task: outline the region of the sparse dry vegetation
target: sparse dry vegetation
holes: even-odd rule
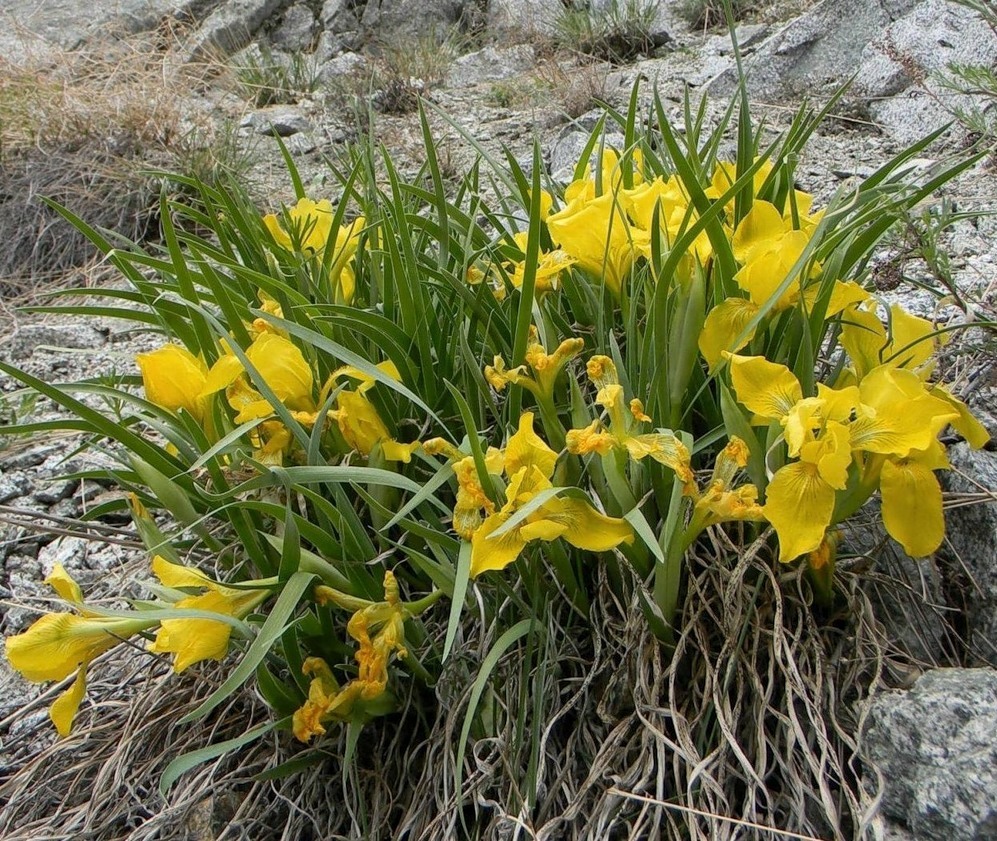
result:
[[[172,49],[175,41],[161,33],[144,38],[120,40],[91,51],[60,52],[52,50],[16,61],[0,57],[0,236],[6,245],[0,257],[0,287],[9,293],[26,290],[88,261],[95,253],[87,240],[44,203],[44,197],[60,203],[95,226],[112,230],[135,241],[154,231],[161,181],[150,172],[169,169],[213,182],[222,172],[242,170],[243,160],[231,131],[219,128],[204,114],[194,113],[182,105],[189,92],[201,86],[216,69],[205,65],[183,65]]]

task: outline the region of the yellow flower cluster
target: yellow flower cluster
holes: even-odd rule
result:
[[[364,394],[377,383],[373,378],[350,366],[341,367],[329,377],[316,399],[313,369],[300,350],[291,340],[275,332],[264,330],[257,333],[244,355],[259,378],[289,411],[294,420],[306,427],[314,425],[318,417],[318,409],[343,377],[360,381],[356,390],[342,389],[336,397],[336,409],[327,412],[329,419],[336,421],[341,435],[350,449],[368,457],[379,443],[385,459],[408,462],[418,443],[400,444],[394,440],[374,406]],[[205,422],[212,395],[223,390],[239,424],[255,420],[262,421],[252,434],[256,458],[266,464],[280,464],[292,444],[290,431],[280,420],[268,420],[275,413],[272,403],[252,385],[241,360],[225,345],[225,352],[209,370],[204,362],[182,347],[169,344],[149,353],[136,356],[147,398],[156,405],[174,412],[185,410],[201,423]],[[398,370],[392,363],[383,363],[377,368],[387,376],[398,380]]]
[[[640,425],[651,422],[651,418],[645,414],[642,402],[635,398],[627,402],[615,365],[609,357],[596,354],[587,364],[588,377],[597,390],[595,401],[605,414],[606,420],[598,418],[585,428],[570,430],[567,434],[566,443],[568,451],[577,455],[596,453],[606,455],[615,449],[626,453],[635,461],[650,458],[672,469],[683,483],[688,493],[692,493],[695,484],[690,462],[690,454],[684,444],[670,431],[636,432]]]
[[[358,217],[347,225],[340,225],[335,234],[335,241],[330,249],[335,212],[329,200],[316,201],[302,197],[294,206],[280,215],[270,214],[264,216],[263,221],[275,244],[284,251],[298,253],[309,259],[316,259],[328,270],[327,275],[332,300],[348,304],[354,298],[356,283],[353,263],[358,248],[360,236],[365,226],[364,217]]]
[[[787,562],[820,548],[831,525],[849,515],[878,488],[882,496],[884,525],[911,556],[927,555],[939,547],[944,535],[941,491],[932,471],[949,466],[938,435],[950,423],[977,447],[987,440],[987,433],[960,402],[941,387],[928,384],[921,376],[932,352],[930,323],[895,311],[900,328],[891,340],[873,312],[851,306],[844,321],[842,344],[851,351],[854,365],[833,388],[818,382],[816,396],[805,397],[800,383],[788,368],[761,358],[729,354],[732,385],[739,401],[755,415],[755,423],[778,423],[791,461],[776,470],[768,485],[764,514],[779,535],[780,559]],[[894,345],[912,339],[902,352],[892,353]]]
[[[388,681],[388,666],[393,656],[403,659],[407,656],[404,623],[412,615],[400,600],[398,584],[392,571],[387,570],[383,578],[385,598],[382,602],[371,602],[351,596],[324,585],[316,586],[315,599],[321,605],[331,603],[354,612],[347,625],[347,633],[359,645],[356,653],[357,675],[344,686],[340,686],[327,663],[319,657],[310,657],[303,663],[303,673],[311,679],[308,698],[294,714],[292,724],[293,733],[302,743],[325,733],[325,724],[335,720],[344,721],[360,712],[357,708],[385,698]]]
[[[547,493],[555,488],[552,481],[558,456],[533,430],[533,413],[527,412],[520,417],[517,432],[511,436],[503,450],[490,450],[486,458],[487,476],[479,475],[472,456],[465,456],[446,442],[436,439],[425,444],[428,453],[448,453],[453,460],[459,488],[454,514],[454,529],[471,544],[471,576],[476,577],[484,572],[502,570],[514,562],[529,543],[535,540],[551,541],[562,538],[575,547],[592,552],[603,552],[633,540],[633,528],[624,520],[602,514],[577,492],[571,496]],[[500,482],[499,472],[505,475],[504,504],[497,510],[482,482]]]
[[[132,617],[107,616],[85,606],[80,587],[58,563],[46,581],[60,597],[75,608],[75,613],[57,612],[43,615],[24,632],[6,639],[6,655],[12,667],[32,682],[61,681],[76,672],[74,683],[50,707],[49,714],[59,734],[67,737],[85,693],[87,668],[95,658],[133,636],[159,627],[154,639],[148,646],[149,652],[174,654],[174,671],[179,672],[204,659],[222,659],[227,652],[232,628],[230,624],[208,618],[149,618],[137,613]],[[177,590],[177,597],[168,607],[214,613],[242,619],[270,595],[266,589],[232,588],[221,585],[199,571],[176,564],[156,555],[151,568],[164,586]],[[177,588],[203,590],[200,595],[188,596]]]

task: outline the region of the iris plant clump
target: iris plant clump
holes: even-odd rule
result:
[[[161,347],[136,359],[135,374],[122,384],[49,385],[3,364],[2,369],[76,413],[72,426],[115,441],[116,479],[150,555],[150,597],[128,611],[93,608],[61,567],[47,579],[67,606],[6,640],[7,659],[30,681],[76,680],[50,708],[57,729],[68,735],[83,698],[87,670],[98,655],[130,640],[185,671],[208,659],[239,664],[192,718],[203,716],[251,679],[274,709],[274,724],[309,744],[398,711],[404,704],[434,705],[431,688],[452,657],[457,632],[500,621],[503,647],[539,632],[530,618],[545,603],[567,600],[575,623],[586,623],[597,586],[635,591],[666,658],[683,635],[686,560],[709,531],[723,529],[735,546],[759,545],[773,567],[800,570],[819,605],[834,605],[839,526],[878,493],[885,528],[909,555],[930,555],[944,539],[942,498],[935,472],[948,466],[939,435],[950,428],[978,447],[986,432],[938,376],[936,354],[944,339],[930,322],[879,300],[867,284],[868,256],[895,219],[973,161],[961,158],[913,182],[905,165],[925,144],[906,150],[849,193],[821,208],[795,183],[794,162],[820,118],[803,110],[779,141],[763,147],[743,106],[735,161],[716,157],[729,118],[708,133],[703,112],[687,107],[685,133],[675,134],[656,96],[643,116],[636,89],[627,114],[610,114],[627,138],[623,148],[609,148],[599,123],[566,188],[542,181],[539,152],[530,178],[513,161],[493,166],[499,199],[485,199],[477,168],[449,195],[426,128],[427,165],[415,180],[403,181],[387,155],[357,149],[338,204],[305,193],[291,166],[298,202],[282,209],[256,208],[235,184],[223,190],[196,183],[198,208],[164,199],[162,250],[119,249],[81,220],[75,220],[132,284],[127,291],[98,290],[111,301],[88,310],[145,324],[162,334]],[[466,733],[487,734],[495,713],[470,701]],[[118,407],[105,416],[72,396],[96,390]]]

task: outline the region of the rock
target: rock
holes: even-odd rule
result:
[[[465,0],[368,0],[361,18],[361,25],[381,43],[397,44],[409,40],[430,37],[442,40],[460,21],[465,7]]]
[[[291,154],[296,156],[306,154],[313,151],[318,147],[315,139],[311,132],[301,132],[289,137],[286,144],[288,150]]]
[[[276,135],[282,137],[289,137],[300,132],[310,131],[311,127],[309,120],[298,110],[281,105],[253,112],[244,118],[240,125],[253,128],[257,134],[266,135]]]
[[[484,82],[499,81],[516,76],[531,69],[535,63],[535,50],[530,44],[522,44],[507,48],[487,47],[483,49],[460,57],[453,63],[447,75],[446,84],[450,87],[466,87]]]
[[[78,485],[78,480],[72,479],[54,479],[43,483],[32,494],[32,499],[45,505],[53,505],[72,496]]]
[[[206,18],[188,42],[188,59],[193,62],[215,60],[222,56],[230,55],[249,44],[253,35],[265,21],[273,15],[283,4],[285,0],[227,0]]]
[[[843,541],[840,554],[875,560],[875,564],[866,587],[877,618],[883,625],[887,639],[899,649],[919,662],[942,663],[947,653],[948,635],[946,601],[936,560],[931,557],[915,559],[905,554],[902,549],[887,533],[883,524],[879,497],[875,497],[866,503],[859,517],[842,522]]]
[[[765,24],[750,24],[742,23],[736,27],[735,33],[742,56],[752,51],[765,37],[770,32],[770,27]],[[708,38],[702,48],[702,53],[706,55],[721,56],[733,56],[733,42],[728,31]]]
[[[991,651],[990,646],[997,644],[997,502],[993,498],[951,508],[946,511],[947,538],[952,550],[973,579],[967,587],[968,617],[970,643]],[[942,475],[944,485],[948,493],[978,495],[997,491],[997,454],[984,450],[974,451],[965,443],[960,443],[949,449],[949,457],[953,470]]]
[[[33,484],[30,478],[23,473],[15,472],[0,475],[0,503],[6,503],[12,500],[21,498],[29,494],[32,490]]]
[[[361,54],[353,52],[345,52],[324,63],[319,70],[320,78],[324,83],[346,76],[357,75],[366,69],[369,61]]]
[[[321,56],[320,60],[328,59],[345,49],[359,49],[364,41],[360,21],[351,4],[342,0],[327,0],[319,14],[319,24],[322,30],[316,50]]]
[[[575,123],[568,127],[554,143],[549,154],[549,170],[553,179],[559,183],[566,184],[572,180],[575,167],[585,148],[590,136],[590,129],[586,129],[586,115],[582,115]],[[605,146],[614,148],[618,151],[624,149],[625,139],[622,134],[614,132],[605,135]],[[598,155],[598,141],[592,155]]]
[[[969,9],[943,0],[926,0],[890,25],[863,50],[853,92],[868,101],[869,116],[888,134],[902,144],[909,144],[952,120],[952,109],[972,109],[976,104],[972,99],[943,89],[933,75],[953,64],[992,67],[997,60],[997,38],[980,17]]]
[[[29,683],[9,666],[6,656],[0,656],[0,719],[4,719],[28,702],[35,696]]]
[[[488,4],[487,23],[489,30],[494,34],[501,35],[513,32],[534,35],[551,35],[557,32],[558,20],[563,13],[564,7],[560,0],[491,0]]]
[[[280,23],[271,35],[271,42],[274,47],[289,52],[308,52],[312,49],[316,31],[316,19],[314,14],[308,6],[302,3],[296,3],[286,10]]]
[[[350,3],[345,0],[325,0],[321,8],[319,15],[319,19],[321,26],[325,29],[334,29],[344,14],[349,15],[356,22],[356,18],[353,15],[350,7]]]
[[[82,323],[57,325],[41,324],[27,325],[20,328],[10,340],[10,355],[12,359],[24,359],[30,357],[40,347],[47,346],[62,349],[94,349],[103,346],[108,340],[107,333],[88,324]]]
[[[110,34],[135,33],[154,29],[163,19],[188,17],[197,13],[205,4],[204,0],[117,0],[113,3],[95,3],[90,0],[4,0],[0,14],[0,55],[12,59],[31,45],[32,39],[71,50]]]
[[[80,569],[87,569],[86,559],[90,543],[83,538],[67,537],[62,537],[50,543],[41,549],[38,555],[38,561],[41,566],[43,575],[47,576],[51,574],[56,565],[60,565],[75,576]]]
[[[745,65],[749,92],[755,99],[776,100],[810,92],[816,87],[840,84],[853,73],[865,46],[876,34],[915,5],[916,0],[822,0],[807,12],[784,26],[761,43]],[[709,87],[712,94],[729,95],[737,86],[736,72],[729,68],[714,80]]]
[[[904,823],[919,841],[944,838],[948,841],[987,841],[997,836],[997,672],[991,669],[938,669],[924,673],[908,691],[886,692],[873,700],[861,739],[861,751],[865,760],[879,769],[884,781],[882,808],[886,815]]]

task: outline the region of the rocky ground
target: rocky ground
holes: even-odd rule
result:
[[[395,99],[422,94],[446,165],[459,173],[473,161],[479,147],[493,154],[506,147],[527,166],[539,141],[550,177],[565,182],[597,115],[595,98],[622,108],[638,76],[648,93],[655,84],[678,121],[683,92],[710,93],[720,108],[736,82],[730,36],[691,28],[672,3],[661,3],[644,54],[621,66],[550,48],[551,24],[561,0],[425,0],[290,2],[283,0],[125,0],[94,12],[92,3],[12,0],[0,12],[0,60],[16,61],[49,49],[98,49],[108,32],[148,33],[173,18],[182,24],[177,61],[247,63],[305,57],[316,87],[293,103],[258,107],[223,85],[176,91],[192,112],[232,125],[239,147],[254,152],[247,174],[268,211],[292,196],[273,133],[282,136],[312,194],[320,194],[330,159],[340,161],[348,142],[360,137],[346,107],[360,100],[375,104],[372,132],[406,168],[418,168],[422,137],[417,115],[396,113]],[[948,547],[940,559],[895,560],[927,608],[919,617],[885,615],[922,661],[905,688],[883,691],[871,704],[863,737],[867,756],[886,780],[882,808],[888,838],[997,838],[997,611],[997,453],[952,442]],[[762,8],[738,28],[753,103],[775,132],[787,126],[803,94],[821,101],[845,78],[856,77],[849,94],[813,141],[798,170],[800,184],[824,202],[925,133],[950,121],[953,108],[985,107],[987,102],[954,96],[932,75],[952,63],[997,64],[997,35],[970,10],[946,0],[822,0]],[[111,520],[93,530],[96,541],[81,540],[79,519],[114,491],[93,478],[61,478],[94,467],[94,454],[78,454],[70,438],[0,438],[0,621],[3,633],[17,633],[29,624],[43,578],[58,561],[88,585],[122,586],[138,547],[125,522]],[[958,218],[937,240],[945,265],[913,235],[898,235],[872,270],[879,286],[917,312],[949,324],[994,320],[997,297],[997,180],[988,158],[943,191],[952,209],[982,214]],[[48,382],[132,372],[133,354],[159,344],[156,337],[123,330],[115,321],[57,319],[14,312],[7,300],[0,358]],[[0,784],[50,739],[43,709],[30,705],[38,690],[17,678],[0,658]],[[997,370],[993,362],[993,331],[964,330],[947,364],[971,406],[997,436]],[[2,420],[43,419],[55,408],[21,394],[10,378],[0,378]],[[417,44],[454,26],[463,31],[462,48],[420,55]],[[919,156],[921,166],[968,141],[958,123]],[[391,43],[405,43],[405,63],[391,53]],[[81,275],[87,284],[107,274],[91,268]]]

